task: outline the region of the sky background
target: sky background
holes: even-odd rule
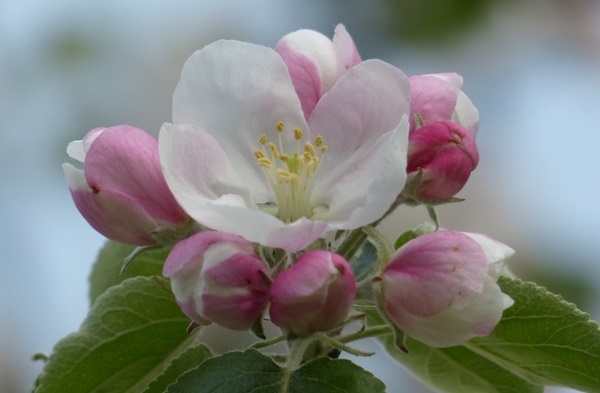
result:
[[[343,23],[354,39],[363,58],[382,58],[410,74],[455,71],[464,76],[464,90],[480,110],[480,164],[460,196],[467,201],[437,210],[444,227],[485,233],[512,246],[517,252],[510,264],[522,277],[540,282],[600,319],[600,252],[598,246],[600,215],[596,202],[600,191],[600,133],[596,116],[600,110],[600,1],[482,1],[456,15],[433,0],[430,7],[415,8],[416,1],[295,1],[257,0],[251,2],[214,0],[199,2],[85,1],[0,0],[0,267],[0,393],[28,392],[43,365],[30,361],[34,352],[50,352],[56,340],[77,329],[89,308],[87,278],[97,251],[105,240],[80,217],[71,200],[61,168],[68,142],[99,126],[130,124],[156,134],[163,122],[170,121],[171,97],[183,62],[195,50],[216,39],[233,38],[273,47],[280,37],[299,28],[313,28],[330,37],[336,24]],[[397,373],[396,367],[382,355],[360,362],[384,380],[393,392],[398,385],[411,392],[429,392],[411,377]],[[382,226],[390,236],[426,220],[424,209],[401,208]]]

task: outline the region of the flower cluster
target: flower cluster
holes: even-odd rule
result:
[[[453,73],[406,76],[400,69],[380,60],[362,60],[348,32],[338,24],[332,40],[312,30],[300,30],[284,36],[274,49],[238,41],[219,40],[195,52],[186,62],[174,94],[172,122],[163,124],[158,139],[139,129],[127,125],[91,130],[82,141],[71,142],[66,152],[83,165],[83,170],[66,163],[63,167],[75,205],[90,224],[109,239],[133,245],[172,247],[163,269],[179,306],[196,325],[216,324],[235,330],[251,329],[266,318],[281,328],[286,339],[322,334],[339,337],[345,324],[359,314],[355,302],[377,307],[393,328],[433,347],[448,347],[491,332],[512,300],[496,285],[505,259],[514,253],[509,247],[483,235],[445,230],[422,230],[397,250],[373,229],[391,211],[404,204],[432,206],[455,200],[480,160],[475,140],[479,119],[478,111],[462,90],[462,77]],[[362,251],[367,244],[379,244],[377,257],[367,262]],[[357,283],[357,265],[370,267]]]

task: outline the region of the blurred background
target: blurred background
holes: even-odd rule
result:
[[[92,127],[131,124],[156,134],[163,122],[170,120],[171,98],[183,62],[195,50],[218,38],[233,38],[273,47],[280,37],[299,28],[313,28],[330,37],[336,24],[343,23],[354,39],[363,58],[382,58],[410,74],[455,71],[465,76],[464,90],[480,110],[481,120],[478,139],[481,161],[464,190],[459,195],[467,201],[437,210],[443,227],[485,233],[517,249],[510,266],[522,277],[541,283],[600,319],[600,267],[600,212],[596,204],[600,191],[600,128],[596,117],[600,111],[600,2],[589,0],[547,0],[511,1],[457,0],[299,1],[255,0],[251,2],[222,0],[153,2],[120,0],[86,1],[0,0],[0,340],[0,393],[29,392],[43,364],[30,360],[35,352],[50,352],[56,341],[78,328],[88,309],[87,276],[103,239],[82,219],[72,203],[61,168],[68,142],[82,137]],[[359,361],[386,382],[389,391],[430,392],[407,374],[398,373],[395,365],[383,355]],[[402,208],[382,226],[391,235],[426,220],[424,209]],[[555,393],[566,389],[547,389]]]

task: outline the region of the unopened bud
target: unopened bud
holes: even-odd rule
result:
[[[513,303],[511,298],[502,293],[496,282],[499,270],[505,259],[515,253],[512,249],[483,235],[442,230],[424,235],[410,241],[400,248],[388,266],[383,270],[380,281],[383,299],[383,308],[391,320],[405,333],[432,347],[447,347],[462,344],[473,337],[489,335],[500,320],[503,311]]]
[[[356,285],[351,268],[345,259],[336,253],[325,251],[311,251],[304,254],[289,268],[275,277],[271,285],[270,294],[270,316],[273,323],[287,331],[298,336],[304,336],[321,331],[327,331],[338,327],[346,318],[356,297]]]
[[[268,299],[267,271],[263,262],[255,254],[251,243],[236,235],[213,231],[203,231],[179,242],[173,249],[166,260],[163,270],[164,275],[171,278],[172,289],[178,303],[186,315],[200,325],[206,325],[212,322],[235,331],[249,329],[265,309]]]
[[[444,121],[423,126],[409,135],[408,161],[407,170],[409,175],[403,195],[418,201],[437,201],[451,198],[463,188],[478,163],[479,157],[474,135],[456,123]]]
[[[159,238],[167,238],[170,232],[179,233],[186,224],[189,218],[176,201],[168,187],[162,173],[158,156],[158,142],[153,136],[138,128],[124,125],[107,128],[98,128],[91,131],[80,141],[71,142],[66,150],[70,157],[83,163],[83,171],[67,163],[62,165],[76,207],[93,228],[108,238],[127,244],[142,246],[160,243]]]

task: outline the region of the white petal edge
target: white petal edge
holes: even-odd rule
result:
[[[202,129],[211,135],[225,152],[232,166],[238,175],[249,183],[261,183],[264,179],[263,170],[255,163],[254,150],[261,147],[258,141],[261,135],[266,134],[270,140],[277,140],[276,123],[282,120],[289,131],[282,134],[283,144],[295,144],[292,130],[296,127],[306,129],[306,123],[301,106],[285,64],[281,58],[273,49],[258,45],[237,41],[219,40],[193,53],[184,65],[180,80],[173,95],[173,123],[191,125]]]

